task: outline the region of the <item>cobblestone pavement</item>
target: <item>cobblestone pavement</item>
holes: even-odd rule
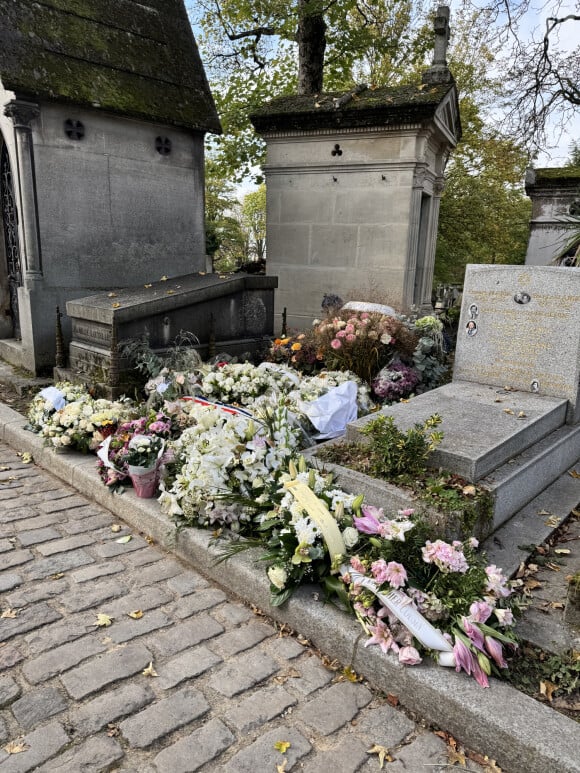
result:
[[[133,533],[129,541],[118,541],[131,530],[112,531],[113,516],[32,464],[24,464],[12,449],[0,443],[0,745],[0,773],[122,771],[126,773],[175,773],[194,771],[347,773],[379,770],[379,756],[368,752],[375,745],[387,748],[394,761],[385,765],[388,773],[444,771],[448,761],[445,741],[415,723],[363,684],[339,680],[308,647],[279,631],[192,570]],[[107,627],[96,625],[98,614],[111,617]],[[484,771],[480,766],[468,761],[468,770]],[[278,742],[290,744],[284,752],[275,748]]]

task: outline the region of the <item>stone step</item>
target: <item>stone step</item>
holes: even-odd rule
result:
[[[470,382],[454,382],[413,398],[409,402],[396,404],[383,408],[379,413],[364,417],[348,425],[347,440],[354,441],[365,439],[360,430],[378,415],[392,416],[400,430],[407,430],[436,413],[443,417],[439,428],[445,437],[431,457],[428,465],[454,472],[473,482],[477,482],[515,456],[547,436],[563,424],[566,418],[567,400]]]
[[[494,497],[493,532],[551,484],[580,458],[580,425],[566,425],[558,429],[500,467],[479,482],[491,491]]]
[[[540,494],[580,459],[580,425],[564,425],[478,482],[492,493],[493,501],[491,517],[474,525],[472,534],[482,539],[493,533],[529,503],[536,500]],[[354,494],[365,494],[365,503],[384,508],[386,514],[392,514],[398,510],[417,507],[417,502],[409,491],[339,465],[325,462],[323,467],[334,472],[339,486]],[[461,520],[459,512],[458,517],[445,515],[448,538],[458,537]],[[307,457],[316,458],[318,446],[304,452]],[[441,517],[434,512],[428,517],[434,523],[441,523]],[[335,444],[340,441],[335,440],[323,445]]]

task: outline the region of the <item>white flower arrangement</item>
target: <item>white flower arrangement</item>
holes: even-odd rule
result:
[[[113,401],[92,398],[84,386],[74,385],[65,382],[55,385],[61,396],[57,405],[65,404],[57,410],[53,401],[45,399],[42,392],[34,398],[28,416],[31,425],[45,441],[56,449],[75,448],[82,451],[95,450],[108,430],[114,428],[118,422],[128,418],[133,413],[130,401]]]
[[[270,480],[297,447],[297,433],[289,425],[285,408],[271,407],[264,425],[245,415],[225,413],[219,407],[191,404],[188,415],[195,424],[185,430],[179,438],[170,444],[176,458],[176,470],[169,480],[162,483],[160,500],[163,511],[199,525],[226,523],[235,529],[237,521],[245,517],[245,507],[234,502],[235,498],[247,498],[258,502],[264,495],[256,482]]]

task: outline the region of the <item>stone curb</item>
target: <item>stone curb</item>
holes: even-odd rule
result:
[[[431,663],[412,668],[401,666],[394,657],[383,655],[375,648],[365,650],[359,625],[350,617],[333,606],[316,600],[313,590],[302,587],[283,608],[269,607],[269,584],[263,570],[255,565],[256,553],[242,554],[216,566],[208,532],[188,528],[177,534],[172,523],[161,511],[156,500],[139,500],[130,490],[121,495],[114,495],[104,487],[96,471],[95,459],[76,453],[58,453],[44,446],[39,437],[24,429],[25,419],[7,406],[0,404],[0,438],[17,450],[31,452],[35,462],[143,533],[243,600],[262,609],[271,617],[298,631],[330,657],[350,666],[378,690],[398,696],[402,705],[460,739],[466,746],[492,758],[509,773],[580,773],[580,733],[577,723],[526,696],[503,682],[492,678],[490,690],[481,689],[472,679]]]

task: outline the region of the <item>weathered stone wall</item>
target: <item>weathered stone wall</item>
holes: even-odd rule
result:
[[[407,129],[366,131],[346,130],[318,134],[267,137],[268,152],[265,170],[268,190],[267,217],[268,273],[280,277],[276,302],[277,316],[286,306],[290,326],[305,327],[319,312],[324,293],[335,293],[344,298],[365,297],[402,308],[430,302],[430,281],[425,282],[425,265],[417,263],[417,243],[421,236],[429,242],[433,228],[433,195],[442,171],[436,142],[430,142],[426,132],[420,126]],[[422,244],[421,256],[431,258],[429,243]],[[421,195],[426,203],[421,211]]]
[[[18,292],[22,343],[16,352],[2,350],[2,356],[34,372],[54,364],[55,336],[55,306],[65,307],[66,301],[99,289],[142,285],[164,276],[177,276],[205,269],[205,250],[202,133],[147,123],[57,103],[40,103],[38,116],[30,121],[35,197],[30,197],[30,174],[26,185],[20,180],[13,121],[2,112],[15,95],[0,90],[0,129],[9,149],[16,196],[21,199],[23,189],[28,190],[28,222],[33,223],[38,243],[37,270],[31,273],[30,246],[25,236],[23,212],[19,212],[20,239],[23,285]],[[65,134],[64,124],[67,119],[83,122],[84,136],[76,141]],[[171,154],[158,154],[154,143],[158,136],[171,140]],[[0,315],[7,311],[6,282],[1,275]],[[0,326],[0,338],[10,338],[12,325]],[[64,319],[65,338],[70,338],[70,324]],[[5,272],[5,259],[0,270]]]
[[[43,272],[47,285],[86,288],[139,285],[165,275],[178,275],[205,269],[205,243],[203,217],[203,138],[175,128],[158,126],[56,104],[42,104],[39,122],[33,133],[37,189],[39,226],[43,259]],[[85,131],[84,138],[75,141],[66,136],[62,126],[67,118],[82,121]],[[170,155],[162,156],[155,149],[156,136],[168,137],[172,144]]]
[[[580,215],[580,169],[563,169],[546,169],[528,170],[526,176],[526,192],[532,202],[532,212],[530,224],[530,234],[526,257],[526,265],[549,265],[557,254],[564,248],[575,226],[571,223],[567,224],[566,220],[573,211]]]

